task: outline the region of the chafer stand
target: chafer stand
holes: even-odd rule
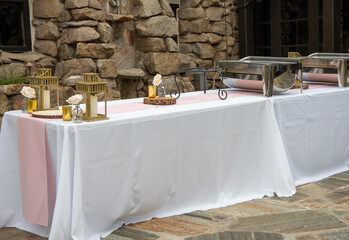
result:
[[[306,57],[301,57],[300,59],[302,63],[303,69],[306,68],[330,69],[334,69],[337,70],[338,87],[342,88],[346,87],[348,78],[348,66],[349,54],[341,53],[314,53]]]
[[[272,97],[273,92],[278,93],[284,92],[291,88],[295,83],[297,79],[297,74],[299,77],[301,89],[300,87],[301,94],[303,92],[302,75],[302,66],[301,61],[297,58],[268,57],[249,56],[240,60],[224,60],[216,62],[218,67],[224,70],[223,76],[226,78],[238,75],[240,80],[245,81],[244,85],[248,86],[250,79],[248,77],[256,75],[261,76],[261,80],[253,80],[254,82],[258,81],[262,81],[262,89],[264,97]],[[289,74],[288,79],[282,78],[283,74]],[[222,89],[223,80],[221,83],[220,90]],[[239,86],[229,86],[231,87],[235,87],[239,88]],[[220,96],[222,100],[226,99]],[[249,89],[247,86],[245,89]]]
[[[221,69],[217,68],[204,68],[198,67],[194,68],[186,68],[182,69],[174,75],[174,80],[177,87],[178,92],[178,96],[176,96],[177,100],[180,96],[180,89],[177,83],[176,78],[177,75],[180,74],[191,72],[192,73],[203,73],[204,75],[204,94],[206,94],[207,88],[207,73],[218,73],[222,84],[223,79],[223,75],[222,74]],[[170,93],[170,96],[173,97],[172,95],[177,95],[177,91],[176,90],[172,90]],[[224,99],[227,97],[226,95]]]

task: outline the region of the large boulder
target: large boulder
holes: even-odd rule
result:
[[[21,91],[24,86],[28,86],[24,84],[11,84],[9,85],[4,85],[4,93],[9,96],[12,95],[16,95],[20,94]]]
[[[82,21],[78,21],[64,22],[57,24],[60,25],[58,26],[62,28],[79,27],[85,26],[90,27],[94,27],[98,25],[98,21],[89,20],[86,20]]]
[[[21,94],[17,94],[19,95],[13,95],[9,97],[9,110],[21,110],[23,107],[23,100],[26,98]]]
[[[65,8],[68,9],[72,9],[79,8],[88,7],[89,3],[89,1],[87,0],[66,0],[65,3]]]
[[[113,28],[107,23],[103,22],[98,24],[97,29],[100,35],[100,42],[104,43],[108,43],[112,41],[113,37]]]
[[[202,1],[203,0],[180,0],[180,5],[181,9],[188,8],[193,8],[198,6]]]
[[[203,8],[202,7],[198,7],[196,8],[188,8],[180,9],[179,14],[179,18],[182,19],[190,19],[188,20],[203,18],[205,17],[205,12]]]
[[[49,56],[47,56],[41,59],[37,62],[36,61],[36,66],[38,67],[45,68],[49,68],[54,69],[57,63],[57,62],[56,58]]]
[[[167,50],[170,52],[178,52],[178,46],[175,40],[171,38],[166,38],[165,42]]]
[[[201,59],[210,59],[214,57],[215,50],[210,44],[200,43],[195,43],[197,44],[193,44],[193,52],[198,55]]]
[[[192,53],[192,48],[191,44],[184,43],[180,43],[179,46],[179,52],[182,53]]]
[[[179,70],[179,58],[177,53],[164,53],[154,52],[151,52],[147,53],[144,60],[144,64],[145,64],[150,74],[155,74],[159,73],[163,75],[168,75],[177,73]]]
[[[137,22],[136,27],[137,32],[140,36],[157,37],[173,37],[178,35],[179,34],[178,30],[177,21],[175,18],[171,18],[167,16],[157,16],[145,20],[139,21]]]
[[[101,10],[102,8],[103,10],[103,6],[99,0],[89,0],[88,3],[89,7]]]
[[[55,40],[59,39],[60,35],[59,29],[57,25],[51,22],[47,22],[36,27],[35,31],[35,35],[36,39],[47,40]]]
[[[163,14],[169,16],[169,17],[173,17],[175,16],[174,12],[173,12],[171,7],[168,1],[169,0],[160,0],[160,2],[163,12]]]
[[[208,32],[215,33],[226,36],[227,35],[231,35],[232,33],[232,28],[230,24],[229,23],[219,22],[212,22],[208,28]]]
[[[101,21],[105,21],[106,17],[104,12],[102,10],[98,10],[91,8],[84,8],[80,9],[77,9],[71,10],[72,15],[74,20],[76,21],[87,20]]]
[[[188,20],[183,20],[179,21],[179,31],[180,35],[183,35],[188,33],[189,31],[190,25],[190,21]]]
[[[166,94],[170,94],[170,93],[174,94],[176,91],[178,94],[178,89],[176,84],[174,80],[174,75],[170,75],[168,76],[163,76],[162,79],[163,83],[165,87]],[[183,93],[184,88],[184,84],[180,76],[177,76],[176,79],[176,81],[180,90],[181,93]]]
[[[141,69],[135,68],[131,68],[129,69],[121,69],[117,70],[118,78],[123,79],[136,79],[143,78],[145,75],[144,71]]]
[[[194,57],[188,56],[190,55],[180,53],[179,55],[180,63],[180,69],[185,68],[192,68],[196,67],[196,64],[194,60],[195,60]]]
[[[222,41],[220,42],[214,46],[215,51],[217,52],[226,51],[227,49],[227,43],[224,41]]]
[[[119,69],[132,68],[135,66],[136,62],[136,52],[135,48],[131,46],[124,45],[122,46],[117,47],[115,53],[111,58],[117,61],[118,70]]]
[[[33,17],[36,18],[55,18],[59,17],[64,10],[64,6],[60,0],[34,0],[33,3]]]
[[[77,46],[76,57],[83,58],[103,59],[107,59],[111,57],[115,52],[115,48],[116,48],[115,44],[107,43],[103,43],[99,44],[95,43],[78,43]]]
[[[150,37],[152,38],[137,38],[136,42],[135,43],[136,49],[143,52],[153,51],[154,52],[159,52],[164,51],[166,50],[166,46],[164,42],[163,38],[154,38]]]
[[[43,40],[35,40],[34,47],[37,51],[41,53],[51,55],[49,56],[55,57],[57,56],[58,50],[57,45],[55,41]]]
[[[206,9],[206,15],[210,20],[211,21],[222,21],[222,17],[224,12],[224,8],[218,7],[210,7]]]
[[[143,18],[147,18],[156,15],[160,14],[162,12],[162,8],[160,5],[158,0],[134,0],[135,16],[137,16]]]
[[[90,27],[81,27],[77,28],[71,28],[63,29],[62,33],[61,42],[62,44],[66,43],[68,44],[72,44],[80,42],[89,42],[94,41],[100,38],[100,34],[97,31]]]
[[[64,10],[57,19],[58,22],[67,22],[71,20],[72,18],[71,12],[68,10]]]
[[[59,86],[59,105],[61,106],[69,104],[66,101],[67,99],[73,95],[74,95],[74,89],[70,86]],[[57,93],[56,89],[51,89],[50,93],[51,99],[51,106],[57,106]]]
[[[224,6],[224,3],[220,0],[203,0],[202,5],[203,7],[218,6]]]
[[[45,55],[40,53],[34,52],[15,53],[13,53],[3,52],[2,57],[7,59],[19,61],[24,62],[31,62],[33,63],[45,57]]]
[[[116,60],[110,59],[99,59],[98,61],[97,59],[97,64],[98,72],[100,73],[100,77],[105,78],[116,78],[117,76],[117,65]]]
[[[71,76],[70,76],[62,81],[62,85],[65,86],[75,87],[77,82],[82,82],[83,80],[83,79],[82,75],[73,75]]]
[[[8,112],[8,103],[9,105],[8,99],[6,95],[7,94],[1,93],[0,94],[0,113],[1,115],[5,113],[7,110]]]
[[[213,44],[214,44],[218,43],[222,41],[222,36],[219,35],[214,33],[207,33],[208,43]]]
[[[25,68],[23,63],[13,63],[9,64],[5,64],[0,67],[0,79],[9,79],[19,77],[26,75],[26,68]]]
[[[206,42],[208,39],[206,34],[205,33],[197,34],[193,33],[193,34],[190,33],[179,37],[179,42],[182,43],[191,43],[202,42]]]
[[[63,44],[61,45],[60,45],[59,49],[59,53],[58,53],[60,61],[68,60],[74,58],[75,54],[75,48],[67,44]]]
[[[202,19],[197,19],[193,20],[190,22],[190,26],[189,31],[192,33],[199,33],[207,32],[210,21],[208,18],[200,18]]]
[[[53,75],[60,77],[63,81],[69,77],[73,75],[81,75],[84,73],[92,73],[97,71],[97,69],[96,65],[92,59],[88,58],[79,58],[77,59],[73,59],[61,62],[58,62],[55,70],[55,74]]]

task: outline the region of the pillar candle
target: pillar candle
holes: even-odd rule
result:
[[[90,107],[91,117],[97,117],[97,105],[98,101],[96,96],[91,96],[91,102]]]
[[[50,90],[43,90],[43,109],[50,109]]]

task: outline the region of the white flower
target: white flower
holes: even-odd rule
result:
[[[33,88],[24,86],[21,91],[21,94],[26,97],[31,99],[36,97],[36,93],[34,88],[33,90]]]
[[[67,102],[70,104],[79,104],[83,98],[84,97],[80,94],[75,94],[77,95],[74,95],[68,98]]]
[[[153,85],[158,86],[159,86],[162,81],[162,75],[158,74],[157,73],[155,77],[154,75],[153,81]]]

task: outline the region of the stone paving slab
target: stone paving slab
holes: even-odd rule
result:
[[[297,193],[291,198],[267,197],[238,204],[223,208],[213,209],[206,211],[198,211],[182,215],[147,221],[122,227],[111,234],[103,240],[236,240],[349,240],[349,170],[317,182],[297,187]],[[42,240],[46,239],[27,232],[12,228],[2,228],[0,232],[0,240]]]

